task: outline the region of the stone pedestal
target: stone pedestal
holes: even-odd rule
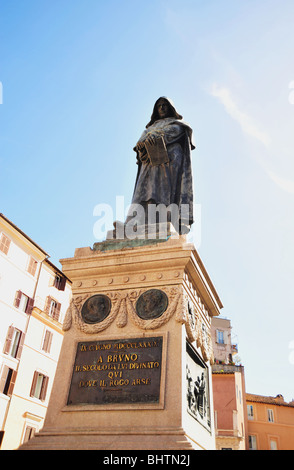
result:
[[[167,240],[137,240],[132,243],[128,240],[107,240],[90,247],[77,249],[73,258],[61,260],[64,273],[73,281],[73,297],[63,325],[65,332],[62,348],[45,421],[43,429],[31,440],[24,444],[21,449],[49,449],[164,450],[213,449],[215,445],[210,364],[213,360],[210,332],[210,316],[217,315],[222,305],[194,246],[186,243],[185,236],[171,235]]]

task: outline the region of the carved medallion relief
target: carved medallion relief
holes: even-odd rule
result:
[[[95,295],[87,299],[83,305],[81,311],[81,316],[84,322],[88,324],[93,324],[102,322],[109,314],[111,309],[111,301],[109,297],[105,295]]]
[[[136,303],[136,311],[138,315],[141,319],[146,320],[158,318],[166,311],[168,304],[168,298],[166,294],[162,290],[156,289],[151,289],[141,294]]]

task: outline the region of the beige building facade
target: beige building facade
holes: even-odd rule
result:
[[[8,450],[18,448],[20,444],[26,441],[42,428],[61,347],[63,336],[62,323],[71,298],[71,283],[61,271],[49,261],[49,255],[5,216],[0,213],[0,376],[0,432],[1,450]]]
[[[232,342],[232,332],[231,321],[225,318],[215,317],[212,322],[211,329],[211,333],[214,346],[214,352],[215,358],[217,363],[229,364],[234,362],[234,356],[237,354],[238,350],[237,344]]]

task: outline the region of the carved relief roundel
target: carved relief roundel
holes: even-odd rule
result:
[[[109,297],[105,295],[100,294],[92,296],[86,300],[82,307],[81,314],[83,321],[88,324],[100,323],[109,315],[111,308],[111,301]]]
[[[151,289],[141,294],[136,304],[136,310],[137,314],[140,318],[144,320],[148,320],[158,318],[164,313],[167,308],[168,304],[168,298],[166,294],[162,290],[156,289]]]

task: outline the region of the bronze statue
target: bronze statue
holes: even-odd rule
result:
[[[192,137],[192,130],[188,124],[182,121],[182,117],[176,110],[170,99],[161,96],[155,103],[151,119],[134,148],[137,156],[138,171],[132,200],[132,204],[138,204],[144,207],[147,216],[148,204],[162,204],[166,207],[176,204],[180,211],[184,204],[188,213],[185,218],[184,225],[188,227],[193,224],[193,189],[191,159],[191,151],[195,148]],[[129,211],[129,219],[131,215]]]

